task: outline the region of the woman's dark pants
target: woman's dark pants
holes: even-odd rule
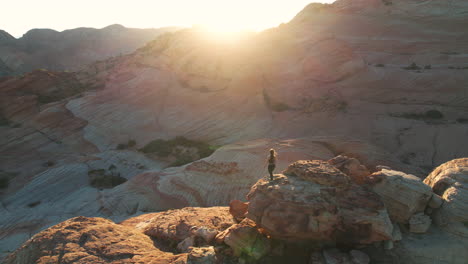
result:
[[[268,164],[268,170],[270,175],[270,179],[272,182],[273,178],[273,172],[275,168],[275,165],[274,164],[270,164],[269,166]]]

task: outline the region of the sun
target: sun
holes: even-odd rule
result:
[[[262,26],[261,23],[265,19],[265,15],[257,15],[252,18],[252,13],[244,3],[238,3],[235,1],[221,1],[207,0],[203,2],[210,5],[198,9],[200,10],[197,15],[196,23],[207,30],[217,34],[230,34],[243,31],[256,31]]]

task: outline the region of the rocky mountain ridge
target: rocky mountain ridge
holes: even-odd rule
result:
[[[54,71],[75,71],[92,62],[130,53],[147,42],[166,32],[176,31],[179,28],[171,27],[156,29],[141,29],[127,28],[121,25],[116,24],[101,29],[87,28],[79,28],[67,30],[60,32],[50,29],[33,29],[24,34],[21,38],[16,39],[7,32],[0,30],[0,76],[5,76],[13,74],[21,74],[39,69],[46,69]],[[5,70],[1,65],[5,65]]]

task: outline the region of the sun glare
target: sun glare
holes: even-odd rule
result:
[[[18,37],[33,28],[50,28],[60,31],[80,27],[87,27],[102,28],[112,24],[121,24],[127,27],[140,28],[154,28],[170,26],[190,27],[194,25],[202,25],[214,34],[221,35],[229,35],[234,32],[245,31],[258,31],[277,26],[282,23],[286,23],[308,4],[315,0],[274,1],[264,0],[238,0],[234,1],[228,0],[201,0],[197,1],[189,0],[156,1],[152,0],[121,1],[103,0],[98,1],[92,0],[71,1],[55,0],[32,1],[28,0],[17,0],[15,1],[6,1],[6,6],[1,6],[8,11],[0,17],[0,24],[4,30]],[[331,2],[334,0],[320,0],[320,2]],[[21,20],[15,19],[19,16],[26,18]],[[54,8],[43,9],[46,5]],[[83,14],[86,14],[86,19],[83,19]],[[29,6],[25,10],[24,6]],[[93,6],[92,10],[88,6]]]

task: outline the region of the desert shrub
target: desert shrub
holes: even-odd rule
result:
[[[343,112],[347,112],[348,104],[346,101],[339,101],[337,104],[337,110]]]
[[[468,124],[468,118],[458,118],[457,121],[459,123]]]
[[[172,167],[181,166],[189,163],[194,161],[192,156],[185,154],[180,154],[182,155],[178,155],[176,159],[173,163],[168,166]]]
[[[123,150],[125,149],[134,147],[136,145],[136,141],[132,139],[131,139],[126,143],[121,143],[117,145],[117,150]]]
[[[118,144],[116,149],[118,150],[122,150],[127,148],[127,145],[125,144],[120,143],[122,144]]]
[[[284,103],[278,102],[280,103],[272,103],[271,105],[271,109],[276,112],[281,112],[289,110],[291,110],[291,107]]]
[[[103,175],[107,172],[106,171],[105,169],[94,169],[96,170],[92,170],[88,171],[88,175],[94,174],[97,175]]]
[[[130,148],[135,146],[136,145],[136,141],[132,139],[130,139],[127,144],[128,148],[129,146]]]
[[[183,165],[189,163],[193,161],[197,158],[203,158],[211,155],[219,146],[211,146],[204,142],[200,141],[190,140],[182,136],[178,136],[170,140],[157,139],[152,141],[139,150],[144,153],[150,153],[155,154],[160,157],[167,157],[172,154],[177,160],[171,166],[178,166]],[[177,147],[195,148],[198,155],[198,157],[181,152],[181,150]]]
[[[10,121],[0,113],[0,126],[8,126],[10,125]]]
[[[144,146],[144,147],[140,149],[141,152],[146,153],[154,153],[158,155],[158,156],[165,157],[169,156],[172,151],[172,147],[169,141],[166,141],[161,139],[157,139],[152,141]]]
[[[417,65],[417,64],[413,62],[413,63],[406,67],[403,67],[403,69],[410,70],[418,70],[422,69],[418,66]]]
[[[6,189],[9,185],[9,179],[10,181],[9,177],[5,176],[0,176],[0,189]]]
[[[121,184],[126,183],[127,179],[118,175],[99,175],[91,177],[90,181],[90,185],[93,187],[98,188],[112,188]]]
[[[465,70],[468,69],[468,66],[449,66],[448,69]]]
[[[434,120],[442,119],[444,117],[443,113],[438,110],[434,109],[430,110],[429,110],[423,113],[411,113],[395,114],[392,116],[406,118],[408,119],[423,120],[427,121]]]
[[[292,108],[286,104],[281,102],[274,102],[270,97],[266,91],[264,88],[263,93],[264,100],[267,106],[272,110],[276,112],[281,112],[285,111],[293,109]]]
[[[448,55],[456,55],[461,54],[459,52],[449,51],[443,51],[445,52],[440,52],[441,54]]]
[[[425,117],[431,119],[442,119],[444,117],[442,113],[440,111],[433,109],[432,110],[428,110],[425,114]]]
[[[127,179],[118,175],[114,175],[114,170],[116,169],[115,165],[111,164],[109,168],[109,172],[104,169],[97,169],[88,171],[89,181],[91,186],[95,188],[103,189],[106,188],[112,188],[123,183],[127,181]]]
[[[55,165],[55,162],[50,160],[49,160],[42,165],[45,167],[51,167]]]
[[[42,95],[42,94],[37,96],[37,100],[39,103],[40,104],[47,104],[52,102],[59,101],[60,99],[60,97],[52,95]]]
[[[383,3],[388,6],[393,5],[393,2],[390,0],[382,0]]]
[[[41,203],[41,201],[34,201],[36,202],[32,202],[27,205],[27,206],[31,208],[35,207]]]
[[[19,175],[19,173],[17,172],[8,172],[0,170],[0,189],[5,189],[9,186],[11,179],[12,179]]]

